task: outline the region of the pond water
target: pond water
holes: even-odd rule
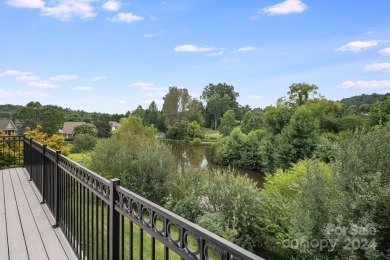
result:
[[[186,144],[178,144],[172,143],[172,150],[177,162],[179,170],[184,168],[193,167],[197,167],[213,169],[226,169],[229,167],[224,165],[220,165],[213,163],[211,159],[210,148],[209,146],[193,146]],[[246,169],[238,168],[234,169],[241,175],[247,175],[251,179],[256,182],[258,187],[262,187],[264,180],[264,174],[260,172]]]

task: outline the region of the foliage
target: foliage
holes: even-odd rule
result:
[[[204,138],[204,134],[202,129],[198,122],[197,121],[193,121],[189,123],[188,124],[187,129],[187,133],[190,138],[199,138],[203,139]]]
[[[52,135],[58,132],[59,129],[61,129],[65,120],[64,116],[64,112],[62,108],[57,106],[49,105],[42,106],[39,102],[30,102],[24,107],[19,108],[13,115],[13,120],[18,119],[22,122],[23,128],[30,127],[28,128],[33,129],[40,125],[41,125],[43,131],[49,135]]]
[[[263,118],[265,126],[265,128],[269,131],[274,134],[278,134],[281,133],[282,129],[289,123],[291,116],[293,112],[292,109],[289,108],[285,106],[279,104],[278,103],[276,107],[272,106],[270,106],[266,107],[263,114]]]
[[[382,102],[378,101],[373,104],[370,109],[370,111],[368,115],[368,119],[371,126],[381,124],[383,125],[390,121],[390,96],[388,96],[387,99]]]
[[[245,114],[241,123],[241,131],[246,134],[254,130],[260,129],[263,123],[263,119],[261,114],[256,112],[248,111]]]
[[[182,121],[174,123],[175,124],[168,128],[167,135],[168,138],[176,140],[184,140],[187,136],[187,124],[184,122]]]
[[[219,127],[219,129],[223,136],[228,136],[236,125],[236,116],[233,110],[229,110],[227,111],[226,111],[221,119],[221,123]]]
[[[317,92],[318,88],[316,85],[312,85],[305,83],[293,83],[289,88],[287,100],[286,98],[282,98],[277,102],[283,103],[287,106],[292,107],[302,106],[310,100],[313,99],[318,98],[319,96]]]
[[[141,118],[131,115],[126,118],[121,119],[121,126],[110,138],[101,140],[97,145],[91,154],[90,168],[108,178],[116,177],[121,179],[123,185],[127,188],[161,205],[164,204],[169,192],[170,177],[175,167],[174,159],[169,147],[159,142],[155,137],[156,129],[152,127],[143,125]]]
[[[390,96],[390,93],[385,94],[381,95],[381,94],[374,93],[369,95],[365,94],[360,95],[342,99],[339,101],[347,108],[355,110],[357,112],[368,112],[371,105],[378,101],[382,102],[386,100],[386,98]]]
[[[259,130],[253,131],[247,136],[238,129],[234,129],[231,134],[227,137],[223,138],[217,142],[212,145],[211,151],[212,159],[216,162],[222,164],[226,164],[231,165],[237,167],[241,167],[253,169],[260,169],[259,151],[259,147],[261,140],[265,134],[263,130]]]
[[[94,137],[96,137],[98,133],[98,131],[95,125],[87,123],[88,124],[85,124],[79,125],[74,128],[73,133],[74,138],[78,136],[76,135],[82,134],[86,134],[90,135]]]
[[[72,152],[79,153],[80,153],[93,150],[97,143],[97,141],[96,137],[93,136],[88,134],[84,134],[80,133],[74,138],[73,143]]]
[[[35,141],[42,144],[45,144],[50,148],[54,150],[58,150],[65,156],[69,156],[70,152],[72,146],[73,145],[69,144],[65,146],[63,145],[65,138],[61,135],[59,135],[55,134],[49,137],[47,133],[42,132],[42,128],[39,124],[35,129],[32,129],[32,130],[27,127],[24,134],[26,137],[31,138]]]
[[[204,107],[202,102],[197,99],[193,98],[188,105],[187,118],[190,122],[194,121],[198,122],[199,125],[203,125],[205,120],[204,119],[203,115],[204,111]]]
[[[186,88],[180,89],[176,87],[170,87],[168,92],[163,99],[164,101],[162,112],[165,117],[165,123],[168,128],[173,125],[177,122],[187,119],[188,106],[191,100],[190,96]]]
[[[228,239],[249,250],[254,251],[258,250],[261,244],[259,229],[260,197],[260,191],[256,187],[255,183],[245,176],[236,175],[232,170],[222,171],[217,170],[195,169],[189,169],[188,172],[178,173],[173,180],[172,185],[172,189],[170,202],[168,206],[175,209],[177,213],[182,212],[186,215],[190,214],[190,219],[198,219],[197,223],[206,228]],[[182,205],[186,205],[189,211],[183,212]]]
[[[278,148],[275,154],[275,158],[276,166],[285,169],[289,167],[290,163],[294,163],[301,159],[310,158],[318,142],[319,132],[319,123],[314,117],[309,109],[304,106],[300,106],[294,113],[288,126],[282,130],[282,133],[276,137],[276,143]]]
[[[215,129],[218,127],[218,122],[222,116],[227,110],[231,109],[235,111],[238,109],[237,97],[239,97],[239,93],[235,91],[233,86],[225,83],[219,83],[216,85],[210,83],[209,85],[205,87],[202,93],[201,98],[207,102],[205,112],[206,125]]]
[[[111,125],[106,121],[104,121],[98,120],[94,122],[95,128],[96,126],[97,136],[99,138],[107,138],[111,136]]]
[[[23,144],[20,145],[11,138],[17,135],[15,134],[8,135],[0,129],[0,138],[2,138],[1,144],[0,155],[0,169],[11,167],[13,167],[19,164],[17,163],[23,162]],[[1,137],[8,137],[7,139]]]

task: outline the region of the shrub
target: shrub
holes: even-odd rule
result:
[[[80,153],[88,151],[93,150],[97,143],[97,138],[88,134],[79,134],[74,138],[72,151],[76,153]]]

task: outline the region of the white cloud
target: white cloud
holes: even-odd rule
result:
[[[256,48],[251,46],[247,46],[249,47],[243,47],[238,49],[237,52],[247,52],[256,50]]]
[[[365,66],[365,70],[370,71],[390,71],[390,63],[375,63],[373,64],[369,64]]]
[[[117,103],[122,105],[126,105],[127,103],[127,101],[123,100],[118,100]]]
[[[385,48],[379,51],[380,54],[385,55],[386,55],[390,56],[390,47],[386,47],[388,48]]]
[[[254,15],[250,17],[250,20],[256,21],[261,19],[260,16]]]
[[[80,87],[75,87],[71,89],[73,90],[82,91],[91,90],[94,88],[90,86],[78,86]]]
[[[58,88],[59,86],[48,82],[46,81],[41,81],[37,82],[32,82],[28,83],[28,87],[29,86],[40,88]]]
[[[45,6],[45,2],[41,0],[9,0],[5,2],[7,5],[19,8],[42,8]]]
[[[387,90],[383,90],[384,93],[390,93],[390,89],[385,89]]]
[[[174,49],[174,51],[179,52],[204,52],[211,51],[214,49],[211,47],[200,47],[193,45],[179,45],[181,46],[176,46]]]
[[[83,101],[88,102],[94,102],[99,100],[99,98],[97,97],[85,97],[80,99]]]
[[[107,20],[111,22],[123,22],[130,23],[135,22],[142,21],[144,18],[131,13],[118,13],[116,17],[112,18],[108,18]]]
[[[209,53],[205,56],[210,56],[208,57],[213,56],[219,56],[224,54],[224,52],[222,51],[218,51],[220,52],[215,52]]]
[[[94,7],[90,4],[95,0],[60,0],[57,5],[43,7],[41,10],[43,15],[52,17],[57,18],[61,20],[69,20],[75,17],[86,19],[95,17],[98,14],[94,12]]]
[[[302,1],[298,0],[287,0],[281,3],[261,9],[262,12],[267,14],[270,15],[283,15],[293,13],[300,13],[308,9],[307,8],[307,7]]]
[[[153,33],[145,34],[144,33],[144,37],[147,38],[151,38],[158,37],[164,34],[166,32],[163,30],[157,33],[151,34]]]
[[[135,82],[131,84],[131,86],[143,88],[153,87],[154,85],[154,83],[144,82]]]
[[[54,81],[63,81],[74,80],[78,79],[78,76],[76,75],[62,74],[60,74],[56,76],[51,78],[50,79]]]
[[[120,9],[121,3],[118,1],[113,0],[109,0],[103,4],[102,7],[104,9],[108,11],[118,11]]]
[[[370,81],[348,81],[344,82],[341,84],[339,85],[343,88],[377,88],[390,87],[390,80],[372,80]]]
[[[6,71],[2,74],[10,76],[15,76],[28,75],[35,74],[32,72],[22,71],[12,70],[8,70]]]
[[[263,98],[263,96],[257,95],[248,95],[247,98],[252,99],[258,100]]]
[[[36,81],[40,79],[38,76],[33,76],[24,75],[16,77],[16,80],[19,81],[29,82],[30,81]]]
[[[334,50],[339,51],[350,51],[359,52],[365,49],[376,46],[380,43],[380,41],[376,41],[375,40],[371,41],[353,41],[346,44]]]
[[[107,78],[108,77],[100,76],[102,77],[96,76],[98,77],[93,77],[89,79],[84,79],[84,81],[92,81],[90,82],[97,81],[106,80]]]
[[[24,92],[22,91],[10,92],[6,90],[2,89],[0,89],[0,98],[4,99],[13,98],[30,98],[32,99],[46,97],[48,96],[48,94],[40,92]]]
[[[142,82],[134,82],[136,83],[132,83],[131,86],[141,88],[142,90],[151,91],[160,91],[168,89],[165,87],[156,87],[155,88],[154,83]]]

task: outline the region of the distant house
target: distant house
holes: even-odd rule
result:
[[[10,135],[17,132],[17,128],[14,123],[11,119],[0,119],[0,130],[4,133],[8,135]]]
[[[109,121],[109,123],[111,127],[111,131],[115,131],[116,130],[121,126],[120,123],[119,123],[115,121]]]
[[[73,134],[74,128],[80,125],[87,124],[84,122],[65,122],[63,126],[63,129],[59,130],[59,133],[63,135],[67,141],[68,140],[73,139]]]

